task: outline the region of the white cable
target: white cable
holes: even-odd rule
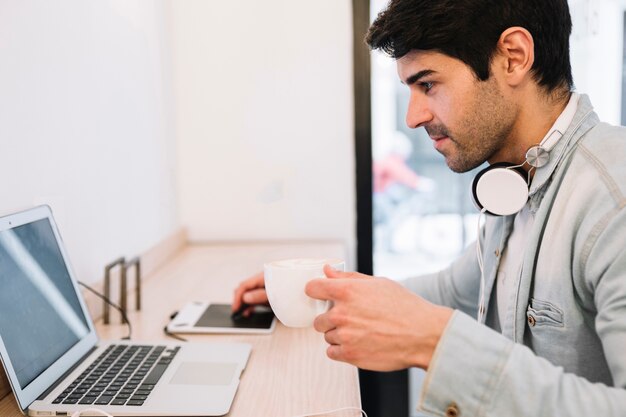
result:
[[[477,322],[482,323],[484,312],[484,289],[485,285],[484,268],[484,263],[481,246],[480,235],[480,231],[481,219],[487,209],[483,208],[480,213],[478,217],[477,228],[477,240],[476,244],[477,254],[477,259],[481,274],[480,279],[480,291],[478,308],[477,317]]]
[[[73,417],[80,417],[84,413],[97,413],[105,417],[113,417],[112,415],[101,410],[96,408],[88,408],[86,409],[80,410],[75,412],[70,416]]]
[[[300,415],[293,417],[304,417],[321,416],[335,413],[341,411],[351,410],[359,412],[361,416],[368,417],[365,411],[359,408],[355,407],[343,407],[345,408],[340,408],[327,411],[313,413],[309,413]]]

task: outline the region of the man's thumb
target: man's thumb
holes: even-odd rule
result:
[[[324,266],[324,270],[323,270],[327,278],[353,278],[354,273],[352,272],[346,272],[338,270],[327,264],[327,265]]]

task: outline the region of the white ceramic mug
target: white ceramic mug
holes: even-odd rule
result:
[[[330,301],[312,299],[305,294],[305,287],[308,281],[317,278],[326,278],[322,268],[327,264],[335,269],[343,271],[345,267],[345,262],[339,259],[319,258],[298,258],[271,262],[264,265],[265,287],[270,305],[278,319],[285,325],[291,327],[307,327],[312,325],[315,317],[327,311],[330,307]]]

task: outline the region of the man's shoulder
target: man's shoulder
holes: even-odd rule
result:
[[[581,143],[584,143],[587,148],[602,151],[606,151],[610,152],[611,150],[606,148],[610,145],[623,150],[626,146],[626,127],[613,125],[605,122],[599,122],[581,139]]]
[[[582,148],[584,152],[606,165],[624,167],[624,159],[626,159],[626,127],[612,125],[604,122],[600,122],[593,127],[579,142],[578,147]]]
[[[594,126],[579,142],[575,154],[574,170],[580,175],[590,174],[607,186],[609,192],[613,192],[613,197],[619,199],[626,195],[626,127],[616,126],[601,122]],[[597,191],[605,187],[597,187]]]

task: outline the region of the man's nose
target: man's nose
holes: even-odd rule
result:
[[[426,123],[430,122],[434,118],[430,110],[426,99],[414,94],[410,98],[406,116],[406,123],[408,127],[414,129],[419,127]]]

